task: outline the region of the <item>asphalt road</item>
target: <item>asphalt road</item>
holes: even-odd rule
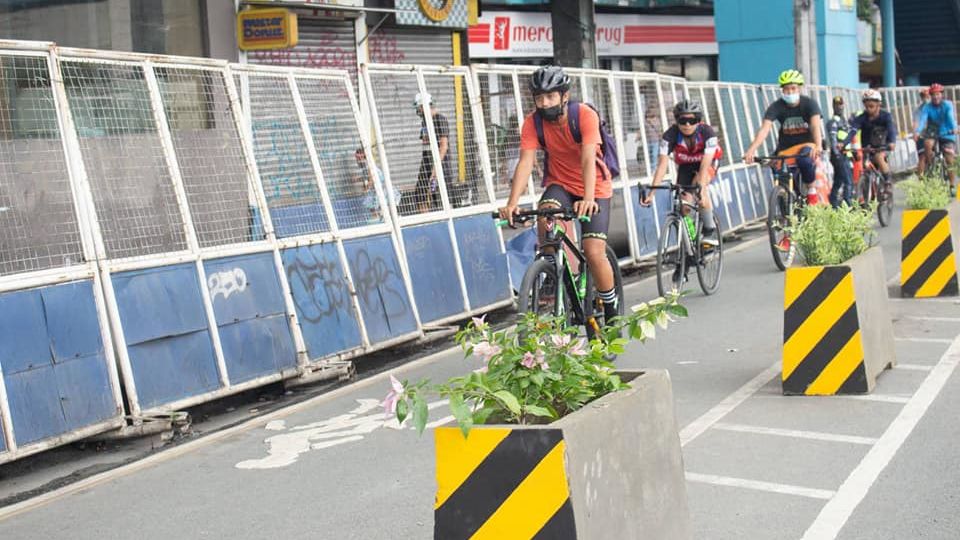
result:
[[[960,358],[960,300],[891,300],[898,367],[883,373],[868,400],[845,397],[784,397],[779,390],[779,349],[782,328],[783,274],[776,271],[763,238],[729,245],[720,292],[708,298],[695,291],[685,301],[691,315],[646,344],[632,346],[618,362],[625,367],[665,368],[670,370],[688,480],[687,487],[695,539],[837,538],[852,539],[957,538],[960,530],[960,461],[955,442],[960,440],[960,378],[953,369]],[[378,403],[389,388],[385,373],[25,502],[0,509],[0,538],[95,538],[99,539],[246,538],[416,539],[432,537],[434,487],[432,438],[385,421]],[[398,377],[442,379],[478,367],[458,351],[450,349],[394,369]],[[900,224],[879,231],[888,279],[898,274]],[[655,283],[648,278],[627,288],[629,305],[655,297]],[[431,416],[438,423],[448,421],[446,406],[438,403]]]

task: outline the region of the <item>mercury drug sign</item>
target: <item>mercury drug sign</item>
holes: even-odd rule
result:
[[[285,9],[245,10],[237,14],[237,36],[239,48],[243,50],[258,50],[291,48],[297,44],[298,38],[297,16]]]

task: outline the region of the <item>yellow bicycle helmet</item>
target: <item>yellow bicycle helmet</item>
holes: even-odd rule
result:
[[[778,82],[780,86],[784,86],[790,84],[804,85],[804,79],[803,74],[793,68],[788,70],[784,71],[779,75]]]

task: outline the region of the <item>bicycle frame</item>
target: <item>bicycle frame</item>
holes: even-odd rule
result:
[[[564,292],[577,301],[572,302],[575,319],[579,325],[587,321],[583,309],[583,303],[586,296],[586,273],[589,269],[584,255],[579,248],[566,234],[565,228],[552,217],[546,218],[547,231],[535,257],[552,256],[555,264],[556,274],[563,283],[563,287],[558,287],[556,304],[560,310],[564,305],[562,296]],[[572,268],[567,259],[567,251],[567,247],[576,260],[581,271],[575,276]],[[545,253],[545,248],[553,248],[554,254]]]

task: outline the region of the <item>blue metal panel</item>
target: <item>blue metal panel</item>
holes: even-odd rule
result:
[[[731,224],[727,210],[727,206],[725,202],[723,177],[717,177],[711,184],[711,188],[709,191],[710,197],[713,204],[714,212],[720,222],[722,230],[726,231],[731,229]]]
[[[658,236],[655,210],[652,206],[644,207],[639,205],[639,192],[637,187],[633,186],[631,189],[630,201],[633,206],[633,210],[636,222],[638,241],[637,252],[640,256],[655,255],[657,250]]]
[[[107,369],[106,359],[101,353],[95,355],[72,359],[55,367],[55,374],[67,430],[73,430],[105,421],[120,413],[116,404]]]
[[[185,398],[200,395],[216,389],[220,386],[211,339],[208,331],[205,330],[141,343],[128,347],[131,366],[141,408],[150,408]]]
[[[739,227],[743,222],[741,217],[737,195],[734,185],[734,176],[732,171],[724,171],[715,182],[719,182],[722,188],[720,191],[727,206],[725,218],[727,219],[724,229],[731,229]]]
[[[235,384],[270,374],[277,373],[286,368],[293,368],[296,364],[296,353],[288,321],[284,313],[273,316],[242,321],[225,325],[219,328],[221,343],[227,365],[231,384]]]
[[[99,354],[103,351],[99,320],[97,315],[92,286],[92,281],[83,281],[40,289],[47,321],[47,327],[52,345],[55,361],[60,362],[68,359]]]
[[[749,182],[747,176],[747,171],[744,169],[739,169],[735,172],[736,186],[739,191],[739,201],[743,210],[744,220],[748,222],[753,221],[756,217],[756,213],[753,206],[753,200],[751,197]]]
[[[431,322],[465,311],[465,305],[456,270],[454,252],[446,222],[439,222],[404,228],[402,234],[416,303],[422,322]]]
[[[18,445],[24,445],[64,433],[67,429],[61,404],[53,365],[51,364],[4,377],[13,425],[13,432]]]
[[[9,375],[37,367],[52,364],[52,358],[41,295],[37,289],[0,294],[0,360],[5,374]]]
[[[488,214],[458,218],[454,222],[454,230],[457,238],[460,256],[464,274],[464,278],[470,301],[471,307],[475,309],[493,304],[510,298],[508,272],[505,255],[501,253],[498,232],[493,221]]]
[[[271,215],[276,235],[281,238],[311,233],[329,231],[329,226],[323,206],[319,203],[285,206],[275,206],[270,208]]]
[[[256,254],[212,260],[204,262],[207,276],[207,284],[218,325],[261,317],[285,313],[282,291],[275,267],[272,253]]]
[[[766,207],[767,201],[766,192],[764,189],[764,180],[761,176],[761,173],[754,167],[748,168],[748,177],[752,190],[752,195],[757,214],[757,218],[765,218],[766,214]]]
[[[317,359],[360,346],[362,342],[356,315],[352,307],[350,291],[342,269],[336,246],[332,243],[285,249],[281,254],[308,354],[311,359]]]
[[[208,325],[200,291],[196,269],[191,263],[115,274],[112,278],[125,337],[128,346],[169,336],[174,336],[206,329]]]
[[[510,275],[514,289],[518,290],[521,285],[523,277],[527,269],[533,261],[538,240],[535,228],[530,228],[524,230],[509,240],[505,242]]]
[[[667,215],[672,211],[672,192],[659,189],[654,191],[654,200],[653,205],[655,212],[655,220],[657,224],[661,225],[665,222]],[[654,254],[656,251],[654,248]]]
[[[347,256],[368,335],[372,343],[384,341],[390,338],[414,332],[417,326],[390,237],[383,236],[358,239],[343,243]]]

